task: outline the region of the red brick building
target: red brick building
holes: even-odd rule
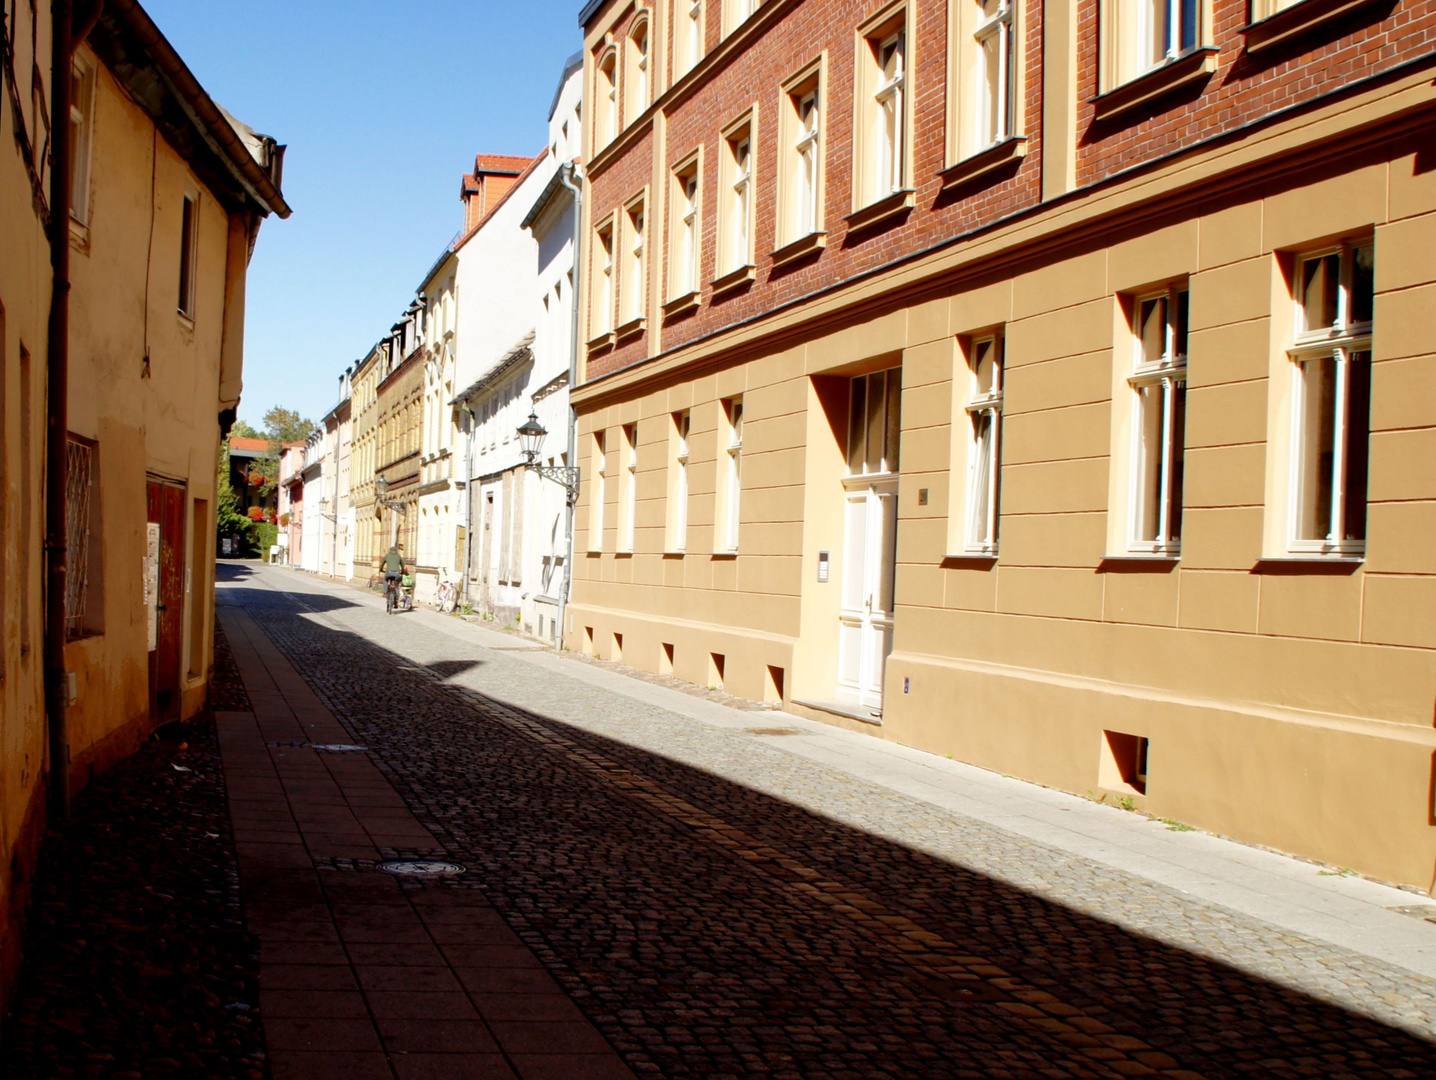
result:
[[[1423,538],[1436,520],[1436,337],[1423,314],[1436,298],[1431,140],[1436,113],[1436,4],[1297,0],[1065,0],[904,0],[855,4],[824,0],[595,0],[583,9],[587,79],[581,382],[575,393],[583,471],[569,644],[1009,773],[1426,887],[1436,866],[1430,803],[1436,745],[1436,565]]]

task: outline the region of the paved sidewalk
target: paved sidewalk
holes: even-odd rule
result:
[[[374,868],[379,859],[442,857],[437,844],[365,753],[316,750],[317,745],[351,743],[351,738],[247,614],[229,605],[221,615],[254,710],[219,714],[218,720],[246,919],[260,943],[260,1007],[274,1080],[429,1080],[631,1080],[632,1074],[475,886],[458,878],[444,884],[404,882]]]

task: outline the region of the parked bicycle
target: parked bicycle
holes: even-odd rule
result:
[[[452,582],[444,581],[438,587],[435,600],[437,609],[444,613],[451,613],[455,610],[458,600],[458,590]]]

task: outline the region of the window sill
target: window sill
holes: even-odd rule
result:
[[[939,172],[942,190],[947,190],[968,183],[1015,161],[1019,161],[1025,156],[1027,136],[1011,136],[973,154]]]
[[[850,233],[870,228],[891,218],[910,210],[915,204],[915,191],[911,188],[902,188],[846,216],[845,220]]]
[[[774,268],[781,267],[825,248],[827,233],[823,231],[815,231],[786,244],[771,253]]]
[[[1364,563],[1364,554],[1345,554],[1291,553],[1284,555],[1260,558],[1252,568],[1252,573],[1279,575],[1316,574],[1347,575],[1355,573]]]
[[[1180,552],[1129,552],[1104,556],[1097,566],[1097,573],[1167,573],[1177,568],[1180,561]]]
[[[83,222],[72,216],[69,222],[69,236],[71,247],[84,254],[88,254],[90,246],[90,230],[88,224]]]
[[[1353,10],[1371,4],[1374,0],[1303,0],[1294,5],[1243,27],[1238,31],[1245,37],[1245,48],[1248,53],[1256,53],[1279,44],[1296,35],[1319,27]]]
[[[738,549],[734,548],[720,551],[715,551],[710,554],[713,559],[735,559],[739,553]]]
[[[613,344],[615,339],[615,333],[611,330],[607,330],[588,340],[587,347],[591,350],[595,350],[607,347]]]
[[[1209,77],[1216,69],[1218,49],[1208,46],[1193,49],[1117,87],[1088,100],[1095,106],[1095,119],[1101,121],[1112,119],[1184,86]]]
[[[615,340],[621,342],[641,334],[646,329],[646,317],[639,315],[620,325],[614,331]]]
[[[747,263],[711,281],[712,296],[716,297],[730,293],[748,285],[756,279],[756,265]]]
[[[964,552],[957,554],[944,556],[939,565],[945,569],[988,569],[996,565],[998,561],[998,552],[994,550],[990,552]]]
[[[700,305],[701,293],[697,290],[691,290],[665,302],[662,307],[663,313],[666,318],[682,314],[695,309]]]

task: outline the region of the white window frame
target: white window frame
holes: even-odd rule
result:
[[[977,135],[974,151],[994,145],[1012,136],[1015,128],[1015,0],[997,0],[997,10],[989,15],[980,0],[961,0],[967,3],[977,3],[980,20],[973,30],[972,37],[975,48],[974,79],[975,102],[974,131]],[[996,60],[998,70],[995,78],[988,78],[991,59],[987,46],[992,37],[997,37]],[[997,87],[997,100],[993,101],[990,87]]]
[[[678,57],[674,76],[675,80],[694,68],[705,54],[705,9],[704,0],[675,0],[675,8],[682,12],[681,27],[675,31]]]
[[[601,552],[603,548],[603,538],[606,492],[606,469],[607,461],[606,440],[607,430],[600,429],[592,432],[593,464],[593,481],[590,505],[589,536],[589,551]]]
[[[789,227],[790,239],[795,240],[821,231],[820,199],[822,166],[821,141],[820,86],[815,84],[792,96],[795,125],[793,152],[793,215]]]
[[[878,76],[872,103],[873,154],[871,160],[873,175],[872,202],[904,189],[906,177],[905,157],[906,35],[905,28],[900,28],[876,43],[875,52]],[[891,49],[887,56],[897,59],[890,74],[883,54]]]
[[[1180,528],[1171,536],[1171,522],[1181,520],[1182,506],[1172,504],[1178,496],[1174,490],[1173,475],[1178,456],[1185,457],[1185,433],[1176,431],[1177,396],[1184,398],[1181,412],[1184,418],[1187,371],[1186,343],[1180,339],[1179,313],[1182,295],[1189,295],[1185,283],[1133,296],[1131,322],[1133,366],[1127,379],[1131,400],[1131,435],[1127,543],[1129,553],[1173,557],[1180,555]],[[1139,535],[1145,509],[1143,498],[1147,487],[1141,443],[1145,426],[1143,391],[1157,386],[1161,391],[1162,440],[1156,496],[1156,536],[1148,539]],[[1162,351],[1155,357],[1147,357],[1142,331],[1144,306],[1150,303],[1164,304]]]
[[[725,37],[737,30],[742,25],[756,12],[760,0],[723,0],[723,32]]]
[[[635,20],[628,33],[626,46],[629,71],[625,75],[627,86],[625,113],[622,119],[622,128],[631,125],[647,108],[650,100],[652,43],[651,24],[648,18],[642,17]]]
[[[1365,539],[1345,539],[1347,489],[1349,484],[1347,452],[1351,397],[1350,392],[1352,365],[1371,362],[1373,322],[1369,319],[1357,321],[1353,314],[1354,272],[1358,251],[1375,248],[1370,238],[1302,253],[1293,260],[1293,345],[1287,350],[1293,369],[1291,465],[1289,479],[1288,548],[1293,554],[1356,558],[1364,556]],[[1298,536],[1304,515],[1302,475],[1307,438],[1305,410],[1308,387],[1307,362],[1329,359],[1336,364],[1328,531],[1324,539]],[[1307,264],[1335,255],[1339,258],[1335,317],[1331,325],[1311,328],[1306,326],[1304,269]]]
[[[724,137],[723,183],[719,193],[721,238],[720,253],[722,265],[718,268],[720,276],[753,264],[753,190],[756,125],[752,113],[728,129]]]
[[[644,317],[646,313],[646,239],[647,227],[646,200],[640,199],[625,206],[624,231],[628,240],[619,292],[620,306],[624,314],[620,325],[624,325]]]
[[[691,411],[686,410],[672,415],[677,441],[674,463],[676,469],[673,498],[674,502],[672,550],[680,553],[686,551],[689,491],[688,470],[690,451],[689,447],[691,430]]]
[[[74,58],[70,113],[71,157],[72,174],[70,215],[78,225],[87,226],[90,220],[93,135],[97,78],[97,66],[86,57],[78,55]]]
[[[741,500],[741,464],[743,437],[743,402],[741,398],[733,398],[724,402],[724,415],[728,441],[726,448],[726,472],[723,550],[731,554],[738,550]]]
[[[672,238],[669,257],[669,299],[674,300],[697,293],[700,287],[701,233],[701,154],[694,154],[673,169],[672,226]]]
[[[968,400],[965,407],[968,418],[967,481],[964,490],[963,553],[994,557],[998,552],[1003,383],[1005,372],[1005,339],[1001,329],[971,337],[966,358],[969,384]],[[979,365],[983,346],[992,348],[992,383],[984,392],[979,383]],[[979,420],[988,420],[988,434],[985,442],[979,435]]]
[[[1106,0],[1102,16],[1109,29],[1104,35],[1103,89],[1111,89],[1136,79],[1166,64],[1203,44],[1206,24],[1209,20],[1204,10],[1206,0]],[[1182,40],[1188,11],[1192,15],[1193,30],[1192,40],[1184,44]]]
[[[610,332],[614,329],[615,291],[614,287],[616,222],[611,215],[595,228],[596,254],[599,262],[597,278],[598,289],[594,309],[594,338]]]
[[[619,550],[628,553],[635,551],[637,496],[638,424],[634,423],[623,425],[623,448],[626,459],[624,466],[624,501],[622,521],[622,534],[619,544]]]
[[[617,50],[611,48],[600,55],[596,67],[596,93],[597,105],[594,111],[595,152],[604,148],[616,138],[618,131],[619,98],[618,94],[619,70]]]

